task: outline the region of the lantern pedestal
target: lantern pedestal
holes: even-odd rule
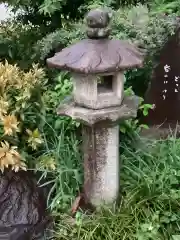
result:
[[[84,193],[88,201],[94,206],[100,206],[106,204],[111,204],[117,199],[119,192],[119,130],[119,126],[111,126],[108,124],[102,122],[93,126],[94,127],[84,126],[83,129],[84,163]]]
[[[100,206],[103,204],[111,204],[117,199],[119,192],[119,179],[120,175],[119,158],[119,127],[118,122],[127,119],[136,117],[139,103],[139,98],[135,96],[131,97],[125,97],[123,101],[121,106],[115,107],[111,107],[98,110],[89,109],[82,107],[78,106],[71,100],[65,104],[61,105],[58,110],[58,115],[70,116],[70,117],[83,123],[83,143],[84,165],[84,184],[83,193],[86,199],[86,203],[90,204],[96,207]]]

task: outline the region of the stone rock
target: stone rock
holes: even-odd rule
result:
[[[9,170],[2,174],[1,172],[0,181],[0,240],[29,240],[34,239],[38,240],[42,239],[45,230],[48,224],[50,219],[47,214],[46,209],[46,201],[41,188],[38,187],[35,179],[33,175],[29,172],[21,171],[17,173]]]

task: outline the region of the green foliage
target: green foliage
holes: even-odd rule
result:
[[[141,147],[133,151],[125,146],[124,152],[121,156],[122,165],[121,176],[122,202],[118,208],[110,209],[103,209],[91,216],[87,216],[83,214],[79,214],[74,225],[68,223],[67,219],[68,215],[61,215],[57,229],[57,239],[67,239],[70,237],[74,239],[107,239],[148,240],[175,239],[180,236],[179,227],[180,219],[179,210],[180,192],[178,188],[180,181],[179,167],[180,141],[170,137],[168,140],[156,142],[147,142],[142,139]]]
[[[177,24],[175,18],[175,14],[168,17],[164,17],[160,14],[155,16],[151,11],[149,11],[147,7],[142,5],[137,5],[130,8],[123,8],[114,13],[114,17],[112,26],[113,30],[113,37],[120,39],[129,39],[132,43],[136,44],[146,50],[151,56],[154,55],[155,51],[159,50],[165,42],[168,36],[174,33],[174,29],[176,28]]]
[[[147,7],[142,5],[137,5],[130,8],[121,9],[114,13],[114,17],[112,25],[113,30],[112,34],[113,38],[129,40],[132,43],[137,45],[142,51],[146,53],[143,69],[134,69],[126,73],[126,83],[128,87],[131,86],[137,95],[143,96],[147,88],[154,64],[156,63],[156,57],[158,56],[159,52],[169,36],[173,34],[175,29],[177,26],[176,19],[174,15],[164,17],[160,14],[157,13],[156,16],[153,12],[149,11]]]
[[[63,4],[64,4],[68,1],[66,0],[67,1],[57,0],[56,1],[50,0],[44,0],[44,1],[40,6],[40,10],[39,8],[40,12],[41,12],[45,14],[51,14],[55,12],[56,11],[61,9]]]
[[[66,131],[69,130],[73,131],[74,130],[80,125],[79,123],[67,117],[58,116],[56,112],[59,105],[66,101],[71,97],[72,89],[72,80],[69,78],[68,73],[64,72],[64,73],[59,74],[55,80],[55,83],[50,85],[44,93],[43,97],[45,105],[46,113],[46,121],[51,124],[51,126],[54,130],[59,131],[61,130],[63,126],[66,126]]]
[[[66,15],[75,17],[76,18],[81,11],[78,10],[88,11],[86,10],[91,6],[106,6],[118,8],[122,6],[131,5],[135,5],[139,3],[143,3],[141,4],[148,3],[144,0],[93,0],[89,1],[85,0],[64,0],[66,1],[58,0],[41,0],[37,2],[38,1],[32,0],[1,0],[0,2],[7,3],[11,6],[12,6],[14,11],[18,10],[19,9],[23,9],[25,12],[29,10],[29,14],[36,10],[36,14],[38,14],[38,10],[41,14],[47,15],[51,15],[52,16],[58,12],[61,16],[66,17]]]
[[[167,14],[177,13],[175,14],[179,15],[180,11],[180,4],[179,0],[156,0],[151,2],[151,7],[155,12],[155,13],[159,12]]]
[[[32,64],[32,57],[33,53],[32,51],[32,47],[35,43],[36,42],[43,37],[43,33],[42,29],[39,28],[31,25],[31,24],[26,25],[22,25],[22,24],[16,21],[10,21],[9,19],[9,21],[1,23],[0,26],[0,60],[8,60],[9,63],[13,63],[17,64],[23,69],[28,69]]]
[[[141,2],[141,3],[145,3],[144,2],[143,0],[140,1],[136,0],[116,1],[118,0],[92,0],[90,1],[81,1],[81,5],[82,5],[80,9],[86,10],[94,8],[101,6],[103,7],[104,6],[109,7],[114,6],[117,8],[121,6],[134,4],[134,5]],[[45,0],[41,6],[40,7],[40,11],[44,13],[45,14],[51,14],[58,10],[60,10],[63,6],[64,5],[68,3],[68,1],[56,0],[57,1],[51,0]]]
[[[41,40],[39,40],[35,45],[34,43],[34,48],[35,54],[38,55],[34,57],[37,59],[44,60],[51,52],[52,50],[60,48],[64,48],[64,47],[77,41],[80,39],[82,39],[84,36],[85,29],[81,22],[73,24],[70,26],[64,26],[64,28],[59,29],[54,32],[49,34],[44,38]]]
[[[35,25],[41,25],[45,24],[46,27],[48,23],[49,24],[53,27],[61,27],[61,22],[63,19],[67,19],[69,18],[73,19],[77,19],[82,16],[79,10],[79,7],[84,4],[85,0],[68,0],[64,1],[60,0],[38,0],[40,1],[32,0],[1,0],[0,2],[8,4],[12,9],[13,11],[17,13],[20,20],[27,23],[28,21]],[[23,11],[18,11],[21,10]]]
[[[128,144],[129,140],[131,144],[133,139],[135,139],[135,142],[139,136],[139,135],[142,129],[148,129],[149,127],[145,124],[140,124],[140,122],[138,118],[134,119],[130,119],[120,123],[120,127],[121,139],[123,138],[123,142],[127,142]],[[147,116],[149,111],[149,110],[154,108],[154,106],[150,104],[145,104],[143,98],[139,98],[139,107],[138,109],[140,114],[141,112],[143,116]],[[132,87],[128,87],[130,88],[125,89],[125,95],[127,96],[131,96],[135,95],[133,89],[132,91]]]
[[[80,124],[71,119],[64,117],[59,117],[56,112],[56,109],[61,101],[66,97],[64,96],[71,94],[72,88],[72,83],[65,73],[58,76],[54,84],[48,85],[43,69],[39,68],[35,65],[33,65],[32,69],[26,72],[23,71],[15,65],[10,65],[6,60],[5,64],[0,63],[0,79],[1,83],[0,92],[0,139],[1,141],[5,140],[7,142],[6,146],[9,148],[8,144],[18,147],[20,152],[29,160],[28,164],[29,168],[34,166],[34,162],[32,162],[32,153],[37,157],[42,154],[38,152],[39,150],[43,151],[47,146],[47,142],[52,141],[52,136],[54,135],[54,131],[60,131],[65,128],[66,131],[71,130],[66,136],[72,133]],[[46,139],[46,144],[43,140]],[[3,144],[3,149],[6,149]]]
[[[79,188],[82,183],[82,171],[81,156],[78,149],[80,142],[76,138],[73,133],[69,133],[67,137],[66,130],[65,126],[61,128],[61,132],[53,131],[52,134],[53,136],[51,141],[45,138],[46,148],[36,161],[36,170],[42,174],[40,181],[41,182],[44,178],[46,183],[42,185],[45,186],[51,185],[51,189],[47,198],[48,205],[51,210],[55,215],[58,213],[68,211],[70,205],[74,199],[74,196],[79,192]]]

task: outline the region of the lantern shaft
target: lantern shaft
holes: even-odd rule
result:
[[[86,197],[88,201],[95,206],[99,206],[105,204],[111,204],[117,199],[119,191],[119,126],[112,126],[105,123],[100,123],[92,127],[83,126],[83,132],[84,140],[83,138],[84,152],[84,192]]]

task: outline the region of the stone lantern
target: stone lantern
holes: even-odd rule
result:
[[[143,56],[134,46],[125,41],[115,40],[108,39],[110,32],[109,24],[110,20],[110,14],[104,10],[98,9],[89,12],[86,17],[87,27],[87,33],[88,39],[83,40],[71,46],[64,49],[53,57],[48,59],[47,63],[49,67],[65,70],[69,70],[72,74],[73,80],[73,100],[60,105],[58,112],[59,115],[69,116],[83,123],[83,130],[84,172],[84,179],[83,196],[86,202],[94,206],[98,206],[104,204],[111,204],[117,199],[119,191],[119,127],[118,122],[124,120],[137,116],[138,100],[137,96],[127,97],[124,96],[124,71],[133,68],[141,67],[143,62]]]

